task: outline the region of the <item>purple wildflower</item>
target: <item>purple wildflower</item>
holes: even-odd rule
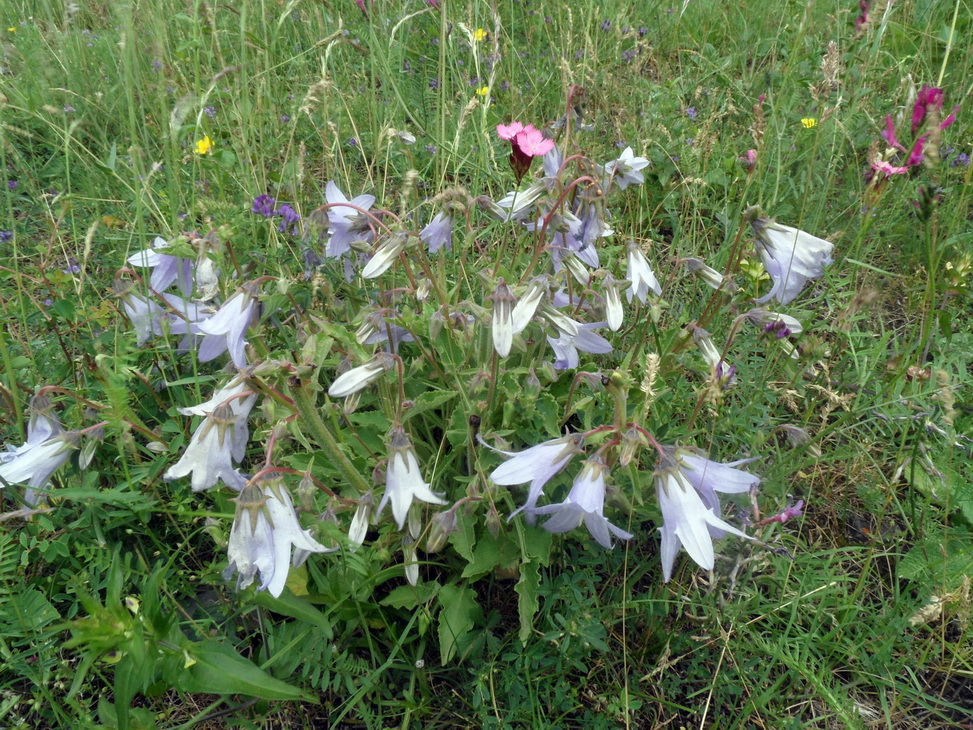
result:
[[[691,106],[686,109],[685,112],[689,119],[694,120],[698,117],[698,112],[695,106]]]
[[[252,208],[252,212],[267,217],[271,217],[275,215],[276,200],[268,194],[263,194],[256,197],[253,202]]]
[[[291,235],[297,236],[300,232],[300,226],[301,216],[288,204],[282,204],[277,212],[282,219],[278,229],[281,233],[287,232],[289,227]]]

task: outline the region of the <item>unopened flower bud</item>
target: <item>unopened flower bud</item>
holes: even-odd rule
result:
[[[619,464],[623,467],[628,466],[635,458],[641,448],[648,445],[647,440],[642,432],[633,425],[623,434],[619,459]]]
[[[361,545],[365,538],[371,518],[374,506],[374,502],[370,491],[359,497],[358,504],[349,529],[349,541],[354,545]]]
[[[314,504],[314,497],[317,492],[317,488],[314,483],[309,469],[304,474],[296,490],[299,504],[302,510],[309,512],[313,510]]]
[[[405,576],[410,585],[417,586],[419,576],[416,549],[414,540],[410,536],[406,535],[402,541],[404,569]]]
[[[429,524],[429,529],[425,547],[426,553],[435,553],[440,551],[445,545],[450,535],[458,530],[457,523],[457,516],[455,510],[451,509],[440,513],[433,517]]]
[[[440,311],[435,311],[429,318],[429,338],[433,341],[438,338],[445,324],[445,318]]]
[[[495,506],[491,503],[485,519],[487,528],[494,539],[498,539],[501,525],[500,518],[496,510]]]
[[[558,378],[557,372],[552,362],[548,361],[544,361],[538,368],[539,378],[542,378],[545,382],[550,383],[555,382]]]

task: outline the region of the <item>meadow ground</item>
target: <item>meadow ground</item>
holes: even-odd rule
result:
[[[960,728],[973,718],[973,490],[971,120],[973,10],[965,0],[784,0],[564,3],[553,0],[289,0],[86,2],[7,0],[0,8],[0,437],[0,726],[15,728]]]

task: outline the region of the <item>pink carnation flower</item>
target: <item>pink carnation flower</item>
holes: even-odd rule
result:
[[[513,141],[515,138],[524,128],[520,122],[515,121],[507,125],[497,125],[497,133],[501,140]]]
[[[544,137],[542,132],[531,125],[530,124],[516,135],[516,144],[524,154],[530,157],[542,156],[553,149],[554,145],[554,141]]]

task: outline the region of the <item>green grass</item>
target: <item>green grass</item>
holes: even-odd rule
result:
[[[608,3],[501,2],[377,3],[290,1],[94,3],[10,0],[0,16],[0,171],[0,278],[0,437],[14,447],[24,442],[32,394],[45,385],[66,429],[107,421],[89,467],[73,457],[55,476],[49,511],[19,517],[21,487],[4,488],[0,533],[0,724],[5,727],[798,728],[954,728],[973,713],[969,580],[973,573],[973,420],[969,272],[972,167],[956,163],[970,148],[970,5],[923,0],[873,1],[869,25],[855,33],[856,2]],[[222,579],[235,504],[225,486],[193,495],[186,479],[164,480],[199,424],[176,410],[207,399],[234,368],[176,352],[177,335],[158,336],[139,347],[111,286],[130,254],[182,234],[187,247],[208,236],[226,300],[240,283],[263,276],[261,321],[248,338],[254,357],[267,361],[244,468],[254,474],[270,449],[319,541],[343,548],[293,571],[281,600]],[[600,264],[621,278],[629,239],[644,245],[663,287],[663,299],[628,314],[611,355],[581,356],[581,370],[617,378],[609,386],[554,371],[540,329],[505,361],[491,356],[489,297],[498,277],[521,283],[536,238],[484,215],[470,198],[498,199],[515,186],[497,123],[557,121],[571,94],[587,130],[571,128],[571,151],[603,164],[627,146],[651,161],[644,184],[605,193],[615,234],[599,243]],[[702,571],[682,552],[671,583],[662,583],[652,449],[612,469],[607,516],[636,537],[603,551],[582,528],[560,537],[506,518],[525,495],[485,479],[501,461],[471,440],[470,416],[513,449],[613,422],[625,388],[627,411],[662,443],[695,444],[722,462],[757,456],[761,518],[805,499],[803,518],[748,530],[759,541],[719,541],[715,571]],[[318,222],[331,179],[349,198],[365,193],[416,231],[450,201],[462,208],[451,254],[416,254],[377,280],[346,279],[333,261],[305,274],[305,253],[323,253]],[[458,531],[439,552],[417,551],[420,580],[414,589],[403,578],[409,547],[386,512],[357,551],[345,538],[357,497],[347,465],[381,498],[389,425],[403,418],[432,488],[462,503]],[[793,360],[755,327],[733,322],[768,285],[745,220],[749,206],[835,243],[835,263],[785,308],[806,327]],[[944,115],[959,104],[956,122],[929,146],[948,156],[874,186],[865,179],[890,113],[906,139],[915,93],[925,83],[945,89]],[[402,394],[396,371],[350,404],[323,395],[341,367],[361,365],[376,348],[357,344],[354,330],[378,305],[396,308],[417,342],[404,345]],[[704,325],[737,368],[738,384],[714,402],[687,324]],[[713,293],[677,262],[690,255],[733,275],[744,291],[734,299]],[[294,236],[250,209],[262,193],[294,206],[308,235]],[[736,525],[754,516],[746,495],[725,500],[724,517]],[[639,391],[650,352],[661,356],[653,396]],[[789,444],[781,425],[806,428],[810,443]],[[424,276],[433,283],[425,303],[412,296]],[[433,315],[443,312],[469,315],[463,328]],[[570,482],[561,477],[546,498],[562,498]],[[305,471],[328,491],[298,487]],[[757,150],[752,172],[740,159]]]

